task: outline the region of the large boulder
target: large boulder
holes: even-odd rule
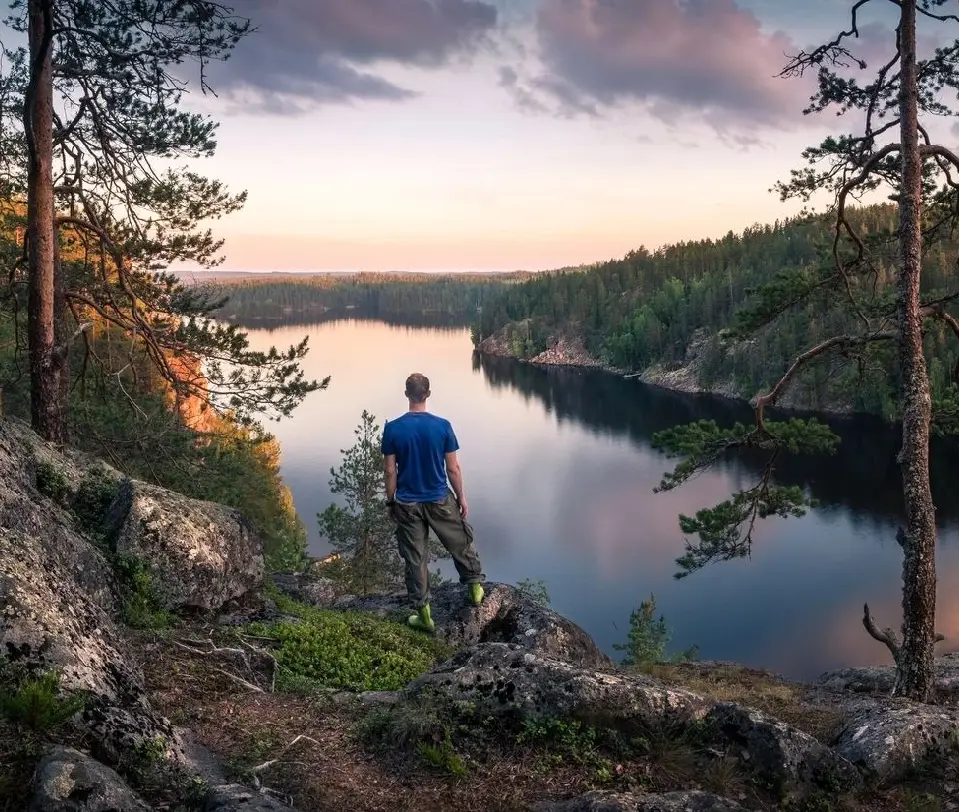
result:
[[[718,740],[729,744],[738,751],[738,755],[777,789],[787,789],[805,785],[816,785],[834,791],[851,791],[862,787],[862,777],[853,764],[813,737],[761,711],[729,702],[715,704],[705,718],[706,726],[714,730]]]
[[[515,644],[482,643],[461,652],[411,683],[402,694],[407,699],[427,698],[438,695],[453,702],[468,702],[478,713],[518,718],[539,717],[560,717],[576,719],[595,725],[624,729],[639,729],[671,719],[690,720],[704,716],[711,705],[709,700],[643,675],[629,675],[590,670],[527,650]]]
[[[432,617],[436,623],[438,636],[457,649],[488,642],[515,644],[530,652],[585,668],[608,668],[614,664],[581,627],[531,598],[513,586],[500,583],[485,584],[486,596],[478,608],[468,602],[466,586],[455,583],[444,583],[432,591],[431,601]],[[404,615],[409,612],[409,602],[405,591],[392,594],[341,598],[333,604],[336,608],[372,612],[383,616]]]
[[[96,758],[115,766],[145,745],[189,775],[203,773],[180,731],[152,710],[145,694],[143,674],[128,649],[117,621],[122,613],[127,586],[114,571],[105,517],[122,479],[118,473],[78,453],[62,453],[15,420],[0,420],[0,664],[16,678],[34,671],[57,671],[62,691],[85,694],[84,708],[70,720]],[[152,502],[163,515],[195,521],[200,514],[178,495],[150,488]],[[238,559],[222,564],[225,571],[255,573],[263,567],[252,542],[247,549],[247,561]],[[161,570],[159,556],[153,561],[160,584],[178,580]],[[222,588],[207,599],[205,605],[216,605],[222,595],[236,591]],[[222,514],[203,508],[210,523]],[[233,546],[237,557],[244,553],[240,545]],[[186,570],[186,562],[179,561],[179,572]],[[216,536],[215,528],[207,528],[209,535]]]
[[[168,609],[190,608],[204,610],[218,609],[229,601],[241,597],[263,583],[264,565],[262,543],[250,524],[237,510],[215,503],[192,499],[143,482],[126,480],[121,487],[107,517],[107,526],[118,554],[131,555],[144,562],[155,575],[161,588],[159,597]]]
[[[572,799],[563,801],[547,802],[533,807],[533,812],[746,812],[745,807],[734,801],[701,791],[679,791],[659,794],[644,794],[594,792]]]
[[[959,753],[959,709],[889,699],[878,702],[854,715],[847,723],[834,746],[835,751],[883,783],[900,780],[919,768],[955,761]]]
[[[116,772],[83,753],[73,749],[57,746],[41,762],[38,768],[34,791],[29,808],[30,812],[149,812],[150,807],[132,791]]]

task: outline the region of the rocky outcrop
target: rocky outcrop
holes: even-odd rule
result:
[[[143,677],[118,625],[131,585],[115,572],[113,541],[126,556],[143,555],[154,569],[156,581],[171,588],[169,605],[214,608],[262,583],[260,544],[235,512],[135,482],[124,485],[118,472],[80,454],[59,452],[17,421],[0,419],[0,658],[16,673],[57,671],[62,691],[84,694],[84,706],[69,722],[90,748],[92,757],[58,748],[43,763],[35,808],[73,810],[127,810],[112,798],[130,799],[106,765],[119,765],[144,748],[174,771],[192,775],[207,774],[181,731],[149,707]]]
[[[483,643],[498,642],[512,644],[532,653],[584,668],[612,668],[612,662],[583,629],[549,608],[534,601],[515,587],[499,583],[486,583],[486,595],[480,607],[473,607],[467,600],[466,587],[455,583],[446,583],[433,590],[431,602],[432,614],[437,626],[437,635],[457,649]],[[372,612],[382,616],[406,617],[410,609],[405,591],[392,594],[361,597],[345,597],[333,602],[336,608]]]
[[[689,791],[658,794],[629,794],[602,792],[594,792],[571,800],[541,804],[534,807],[532,812],[745,812],[745,808],[737,802],[708,793],[699,791]]]
[[[273,584],[281,591],[296,600],[306,604],[323,608],[331,608],[341,595],[342,591],[335,582],[329,579],[308,573],[276,573],[272,575]]]
[[[873,667],[857,667],[834,670],[825,673],[817,680],[817,685],[827,690],[839,693],[864,693],[890,695],[895,684],[895,668],[891,666],[875,666]],[[944,654],[936,660],[936,673],[935,684],[937,701],[950,703],[959,702],[959,652]]]
[[[161,587],[159,595],[167,609],[217,609],[229,601],[242,596],[262,583],[264,575],[262,542],[240,512],[219,504],[192,499],[149,484],[129,480],[123,483],[106,519],[107,529],[113,538],[116,552],[141,559],[155,575]]]
[[[453,702],[466,701],[479,713],[516,718],[543,717],[561,717],[581,720],[593,725],[629,730],[640,730],[672,719],[690,721],[704,716],[711,705],[706,699],[684,690],[671,687],[650,677],[589,670],[557,659],[549,658],[514,644],[483,643],[467,649],[413,682],[403,694],[408,698],[442,696]]]
[[[148,805],[132,791],[115,771],[79,751],[64,747],[56,747],[40,762],[29,812],[150,812]]]
[[[808,785],[815,785],[845,792],[856,790],[862,786],[862,777],[854,766],[841,754],[826,746],[813,737],[758,710],[731,703],[717,703],[705,717],[706,728],[714,728],[720,739],[736,750],[741,760],[748,763],[776,788],[785,789]]]
[[[906,701],[884,700],[854,715],[841,733],[834,750],[880,782],[897,781],[907,777],[911,772],[955,761],[959,753],[959,709],[924,705]]]

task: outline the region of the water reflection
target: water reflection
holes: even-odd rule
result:
[[[541,401],[547,413],[588,426],[599,434],[624,435],[643,448],[651,449],[651,438],[656,432],[683,423],[699,420],[714,420],[721,425],[752,422],[753,414],[747,404],[718,396],[693,396],[667,391],[596,371],[540,367],[473,353],[473,363],[493,388],[508,388]],[[899,431],[885,422],[866,417],[830,418],[816,415],[842,438],[836,455],[825,457],[786,455],[777,466],[779,483],[807,487],[820,504],[820,509],[847,507],[863,522],[902,519],[903,512],[900,470],[895,460],[899,447]],[[939,524],[944,528],[959,521],[959,501],[950,497],[959,460],[959,449],[953,441],[934,440],[930,462]],[[732,468],[759,474],[766,457],[755,452],[736,455]],[[768,413],[773,420],[791,416],[771,409]]]
[[[291,419],[274,426],[283,449],[283,471],[317,554],[326,550],[316,531],[315,515],[333,499],[327,485],[329,468],[337,464],[363,408],[383,420],[403,411],[402,384],[409,371],[424,371],[433,381],[432,409],[452,420],[460,440],[471,513],[487,575],[494,580],[544,579],[556,609],[580,623],[608,651],[625,638],[630,611],[652,591],[673,630],[676,649],[699,643],[703,658],[735,660],[804,678],[841,665],[889,662],[888,653],[861,629],[861,606],[867,600],[882,625],[898,625],[901,554],[894,537],[901,510],[895,432],[872,421],[836,421],[843,442],[834,458],[787,458],[779,468],[781,481],[807,486],[822,505],[804,518],[761,522],[751,559],[713,565],[679,582],[672,578],[683,543],[676,516],[722,501],[734,488],[752,485],[761,461],[745,457],[732,460],[671,493],[655,494],[651,491],[671,462],[649,447],[653,432],[695,419],[750,420],[749,407],[724,399],[678,395],[598,372],[538,368],[504,359],[474,356],[466,329],[415,328],[353,319],[250,333],[253,346],[286,345],[309,333],[312,350],[305,367],[310,377],[333,376],[329,391],[313,393]],[[942,445],[934,455],[935,490],[942,527],[940,557],[940,630],[954,640],[959,634],[959,547],[955,544],[958,504],[949,498],[950,470],[955,470],[957,452]]]

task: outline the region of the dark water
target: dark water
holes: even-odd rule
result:
[[[654,494],[652,490],[671,463],[649,446],[653,432],[693,419],[750,420],[748,407],[718,398],[682,396],[602,373],[537,368],[504,359],[474,357],[466,329],[405,327],[370,321],[336,321],[310,327],[296,326],[250,332],[255,345],[290,344],[309,332],[312,350],[306,366],[313,377],[333,375],[329,390],[313,394],[290,419],[274,426],[283,448],[283,470],[301,516],[310,528],[312,552],[324,552],[314,516],[332,500],[328,487],[329,467],[339,464],[340,450],[352,444],[353,430],[364,407],[383,421],[404,412],[403,380],[417,370],[432,378],[432,410],[450,419],[458,435],[471,514],[487,577],[494,580],[543,579],[547,584],[554,608],[581,624],[608,651],[625,638],[630,611],[652,592],[673,631],[675,648],[699,644],[702,658],[732,660],[806,679],[835,666],[888,662],[888,653],[863,632],[861,605],[867,601],[881,625],[899,625],[900,551],[894,537],[901,513],[896,433],[872,420],[840,421],[834,425],[843,438],[838,455],[824,458],[791,458],[779,465],[779,481],[806,486],[820,505],[805,518],[761,522],[750,559],[715,564],[680,581],[672,578],[683,543],[676,516],[718,503],[733,489],[753,484],[762,460],[735,459],[670,493]],[[948,636],[942,652],[959,640],[959,503],[956,494],[958,453],[938,448],[933,463],[941,538],[939,557],[939,630]]]

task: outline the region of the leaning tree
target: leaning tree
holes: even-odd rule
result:
[[[948,0],[892,0],[897,16],[895,31],[890,31],[887,58],[872,73],[857,51],[863,12],[872,0],[859,0],[852,6],[850,25],[824,45],[794,57],[782,72],[788,78],[815,72],[818,86],[805,113],[835,109],[840,116],[859,116],[855,132],[831,137],[804,152],[806,165],[776,187],[783,200],[795,198],[808,202],[825,195],[835,231],[819,265],[787,271],[759,290],[736,315],[728,336],[733,341],[775,330],[777,319],[797,307],[828,314],[846,328],[821,340],[796,357],[778,380],[753,400],[755,423],[724,428],[705,421],[660,433],[654,440],[660,448],[683,458],[663,479],[658,489],[672,489],[733,450],[762,449],[769,459],[758,482],[718,505],[679,519],[682,530],[699,541],[687,540],[678,578],[712,561],[747,555],[758,518],[802,515],[810,503],[802,488],[775,485],[775,463],[782,453],[822,453],[834,450],[839,438],[816,420],[772,420],[766,415],[802,377],[809,365],[842,359],[866,369],[879,353],[891,360],[886,369],[898,388],[897,418],[901,423],[901,448],[897,460],[901,467],[905,520],[897,536],[903,551],[902,633],[877,627],[866,604],[863,621],[868,632],[891,650],[897,670],[894,693],[927,702],[934,695],[935,597],[936,520],[929,473],[930,434],[938,425],[949,431],[955,424],[958,366],[950,388],[934,405],[926,355],[935,344],[929,336],[945,331],[959,337],[959,320],[949,311],[959,292],[943,285],[942,274],[931,284],[922,259],[930,246],[953,237],[959,217],[959,156],[935,141],[937,119],[955,114],[945,97],[959,90],[959,40],[937,48],[923,59],[917,53],[917,18],[940,38],[959,17],[942,11]],[[898,229],[882,232],[865,229],[852,204],[865,195],[885,191],[898,205]]]
[[[178,402],[197,399],[248,423],[258,414],[285,415],[309,392],[326,384],[304,379],[299,363],[307,351],[306,340],[286,350],[253,351],[243,331],[210,318],[225,302],[209,289],[184,284],[167,269],[178,261],[209,267],[219,264],[221,244],[206,224],[240,208],[246,197],[197,172],[194,163],[215,153],[216,122],[185,107],[184,97],[192,86],[206,93],[209,64],[226,58],[251,29],[250,22],[214,0],[13,0],[7,26],[27,35],[28,49],[4,47],[0,88],[1,194],[14,203],[25,200],[23,253],[9,269],[14,307],[26,296],[33,426],[47,439],[65,438],[71,343],[83,347],[79,376],[95,371],[118,382],[147,368],[159,374]],[[127,358],[103,354],[89,327],[93,323],[127,339]]]

